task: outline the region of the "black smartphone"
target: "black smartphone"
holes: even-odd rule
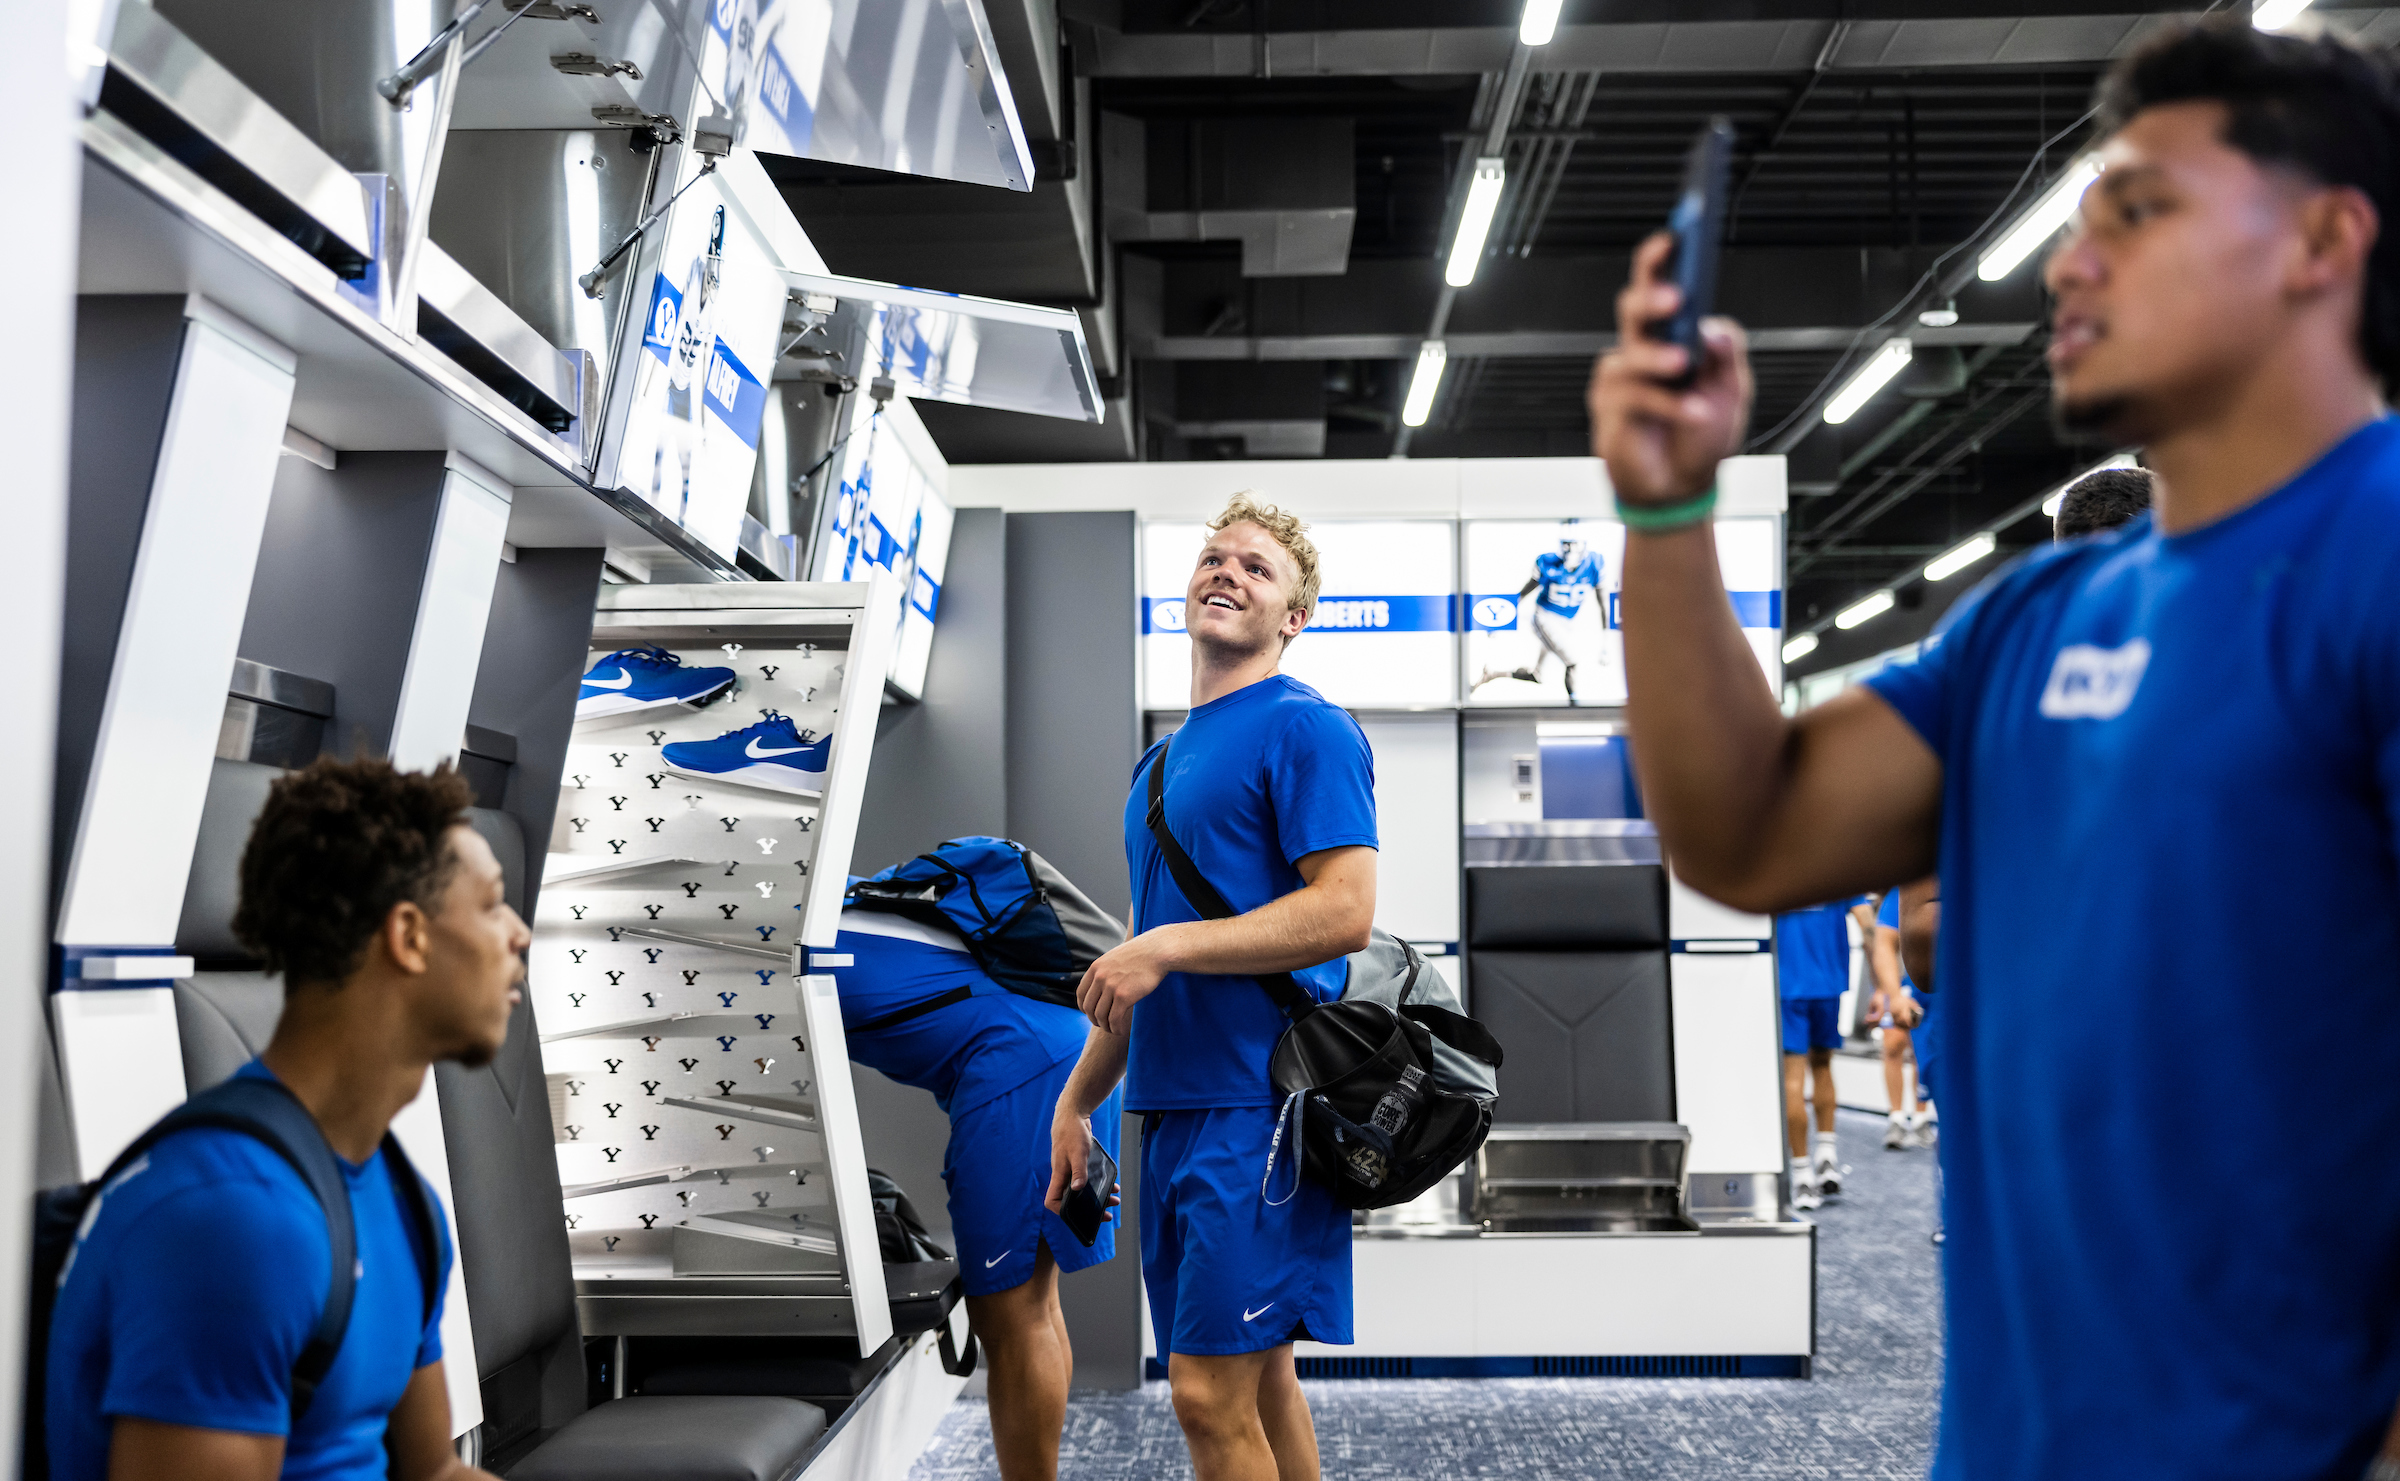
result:
[[[1711,313],[1724,228],[1735,131],[1727,118],[1716,115],[1703,127],[1687,152],[1680,193],[1666,225],[1676,242],[1667,268],[1682,294],[1676,312],[1646,327],[1652,338],[1682,346],[1688,354],[1688,369],[1675,384],[1688,384],[1696,375],[1704,353],[1700,321]]]
[[[1109,1198],[1117,1192],[1118,1170],[1116,1162],[1098,1141],[1091,1143],[1084,1186],[1068,1190],[1060,1212],[1061,1220],[1087,1249],[1094,1244],[1103,1225],[1109,1218]]]

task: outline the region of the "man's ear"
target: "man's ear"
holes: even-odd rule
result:
[[[2314,191],[2301,205],[2301,225],[2309,251],[2302,270],[2308,289],[2321,289],[2348,277],[2364,277],[2371,254],[2382,227],[2376,207],[2367,195],[2354,187]]]
[[[1280,631],[1282,637],[1286,643],[1295,638],[1304,630],[1308,620],[1308,613],[1299,608],[1289,608],[1286,613]]]
[[[415,901],[402,900],[388,913],[377,936],[377,941],[392,964],[405,974],[418,975],[428,970],[430,946],[430,917]]]

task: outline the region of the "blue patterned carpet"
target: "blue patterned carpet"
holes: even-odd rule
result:
[[[1854,1171],[1843,1196],[1819,1212],[1819,1357],[1811,1380],[1516,1379],[1311,1381],[1307,1386],[1328,1481],[1577,1481],[1581,1478],[1827,1478],[1917,1481],[1928,1466],[1941,1374],[1938,1250],[1928,1241],[1933,1225],[1932,1154],[1881,1150],[1882,1118],[1844,1111],[1839,1119],[1843,1155]],[[1070,1407],[1060,1463],[1066,1481],[1167,1481],[1191,1474],[1163,1382],[1130,1394],[1079,1396]],[[983,1404],[962,1399],[911,1473],[911,1481],[988,1481],[996,1476]]]

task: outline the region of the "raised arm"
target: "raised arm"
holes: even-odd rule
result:
[[[1856,688],[1795,718],[1785,718],[1735,617],[1719,569],[1712,528],[1705,520],[1666,531],[1628,530],[1620,589],[1634,754],[1645,801],[1680,876],[1705,893],[1740,909],[1768,912],[1806,905],[1920,874],[1933,866],[1941,783],[1940,762],[1911,728],[1877,696]],[[1632,280],[1618,299],[1618,347],[1599,360],[1589,390],[1595,453],[1605,461],[1616,497],[1629,510],[1676,506],[1712,488],[1720,460],[1739,451],[1748,419],[1752,384],[1741,330],[1729,320],[1708,320],[1706,361],[1688,389],[1663,384],[1686,369],[1683,350],[1646,338],[1641,327],[1673,312],[1679,292],[1660,276],[1672,239],[1659,233],[1637,251]]]
[[[1363,845],[1320,850],[1296,861],[1304,887],[1233,919],[1166,924],[1136,935],[1095,962],[1079,985],[1078,1006],[1096,1026],[1114,1034],[1129,1034],[1132,1007],[1172,971],[1234,976],[1281,972],[1317,965],[1365,948],[1375,916],[1377,850]]]

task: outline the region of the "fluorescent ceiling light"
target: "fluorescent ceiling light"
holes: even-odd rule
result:
[[[1402,420],[1407,427],[1421,427],[1426,424],[1446,365],[1446,345],[1441,341],[1429,340],[1422,343],[1402,413]]]
[[[1500,157],[1484,156],[1477,159],[1444,278],[1451,287],[1469,287],[1475,277],[1495,211],[1506,180],[1505,161]]]
[[[1786,663],[1791,663],[1812,653],[1818,648],[1820,641],[1814,632],[1803,632],[1789,639],[1782,647],[1782,660]]]
[[[1985,281],[2000,281],[2052,238],[2077,210],[2085,192],[2101,172],[2096,156],[2086,155],[2078,158],[2061,178],[2010,229],[1999,242],[1978,259],[1978,276]]]
[[[1960,316],[1954,299],[1947,299],[1940,306],[1924,309],[1918,315],[1918,323],[1929,327],[1946,328],[1958,324]]]
[[[1561,0],[1526,0],[1522,13],[1519,36],[1520,43],[1529,47],[1546,45],[1553,39],[1561,8]]]
[[[1996,548],[1996,537],[1991,531],[1985,531],[1977,534],[1927,565],[1923,574],[1928,581],[1939,582],[1989,556]]]
[[[1910,341],[1905,338],[1894,338],[1886,341],[1869,361],[1859,368],[1825,405],[1821,414],[1825,423],[1838,425],[1847,421],[1910,361],[1912,349]]]
[[[2253,11],[2253,27],[2262,30],[2279,30],[2288,25],[2310,6],[2312,0],[2255,0]],[[1529,4],[1528,16],[1532,8]]]
[[[1894,596],[1888,588],[1873,593],[1840,612],[1836,617],[1836,625],[1843,630],[1853,629],[1890,610],[1894,605]]]

